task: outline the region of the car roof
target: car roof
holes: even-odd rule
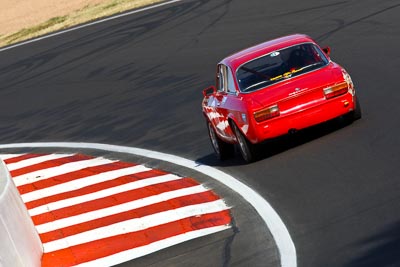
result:
[[[240,51],[229,56],[222,60],[220,63],[224,64],[231,67],[234,71],[244,63],[261,56],[286,47],[292,46],[296,44],[309,42],[316,43],[309,36],[302,34],[293,34],[268,41],[248,48]]]

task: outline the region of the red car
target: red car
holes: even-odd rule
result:
[[[218,158],[223,159],[232,155],[234,150],[234,144],[239,144],[240,151],[245,161],[250,162],[255,159],[255,145],[266,140],[283,135],[345,115],[353,120],[361,118],[361,110],[356,95],[354,86],[350,76],[345,69],[330,59],[330,48],[326,47],[322,49],[310,37],[300,34],[295,34],[266,42],[236,53],[222,60],[217,66],[216,85],[203,90],[204,98],[202,104],[202,109],[208,124],[209,136],[214,149]]]

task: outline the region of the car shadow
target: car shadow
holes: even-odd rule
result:
[[[353,123],[352,121],[343,117],[339,117],[329,121],[289,134],[284,135],[280,137],[269,140],[257,145],[256,150],[256,158],[255,162],[269,158],[317,139],[330,134],[347,126]],[[226,167],[233,166],[244,165],[248,164],[243,160],[237,147],[235,147],[235,153],[234,157],[222,161],[218,160],[213,153],[200,158],[196,160],[197,163],[212,166]]]
[[[218,160],[215,154],[213,153],[204,156],[196,160],[194,161],[199,164],[204,165],[215,167],[227,167],[232,166],[245,165],[246,163],[241,157],[239,153],[235,147],[235,155],[232,157],[228,159],[224,160]]]

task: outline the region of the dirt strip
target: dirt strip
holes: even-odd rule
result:
[[[0,7],[1,11],[0,20],[0,47],[8,45],[35,37],[72,26],[132,9],[141,7],[163,1],[161,0],[0,0]]]

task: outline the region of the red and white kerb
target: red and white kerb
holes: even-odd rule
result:
[[[0,156],[5,162],[18,189],[38,232],[44,247],[42,266],[110,266],[140,257],[185,241],[218,232],[230,228],[231,218],[229,208],[219,196],[191,178],[176,175],[130,163],[79,154],[10,154]]]

